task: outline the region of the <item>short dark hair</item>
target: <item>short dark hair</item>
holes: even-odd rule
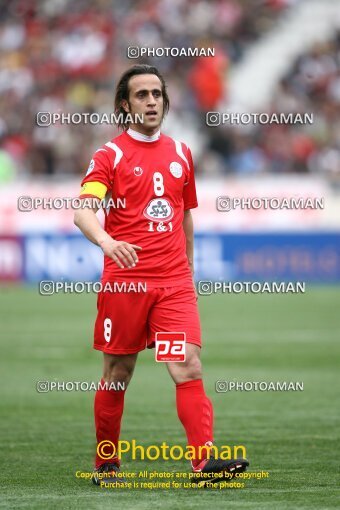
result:
[[[156,67],[144,64],[138,64],[140,65],[135,65],[123,73],[116,87],[115,98],[115,114],[118,115],[119,122],[117,127],[127,130],[129,126],[130,122],[126,120],[128,114],[121,105],[123,99],[129,101],[129,86],[128,88],[129,81],[133,76],[145,74],[154,74],[160,79],[162,87],[163,105],[163,112],[162,121],[168,111],[169,111],[170,101],[167,93],[165,80]]]

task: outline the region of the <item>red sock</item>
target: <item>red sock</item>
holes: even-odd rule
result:
[[[187,435],[188,445],[196,447],[203,446],[207,443],[213,442],[213,409],[212,404],[205,393],[202,379],[198,379],[176,385],[176,401],[178,417],[182,423]],[[198,454],[198,449],[196,449],[196,458],[192,460],[193,467],[197,466],[202,459]],[[203,449],[203,458],[205,457]]]
[[[122,414],[123,414],[125,390],[120,390],[118,391],[106,389],[100,389],[96,391],[94,403],[94,409],[97,444],[101,443],[103,441],[110,441],[117,447],[120,433]],[[109,461],[117,463],[119,466],[119,460],[116,456],[111,459],[104,459],[96,452],[95,464],[97,469],[102,464]],[[103,449],[106,454],[112,453],[113,448],[109,444]],[[104,384],[104,380],[102,379],[100,384]]]

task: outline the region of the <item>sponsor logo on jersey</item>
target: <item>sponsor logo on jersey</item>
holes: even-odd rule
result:
[[[95,165],[95,161],[92,159],[90,162],[86,175],[87,175],[94,169]]]
[[[177,162],[171,162],[170,167],[170,171],[172,175],[176,178],[180,178],[181,177],[183,172],[182,167],[182,165]]]
[[[144,216],[150,220],[157,221],[168,221],[172,219],[174,213],[173,209],[167,200],[163,198],[157,198],[151,200],[148,205],[144,210]]]
[[[135,176],[141,176],[143,173],[143,169],[140,167],[135,167],[133,171]]]

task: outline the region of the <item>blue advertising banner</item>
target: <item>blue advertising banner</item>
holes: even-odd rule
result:
[[[30,235],[24,237],[24,253],[23,260],[25,280],[28,282],[35,282],[43,280],[62,281],[99,281],[103,265],[103,255],[101,249],[89,241],[82,235],[75,234],[73,235]]]
[[[197,234],[195,245],[195,276],[197,280],[260,281],[296,281],[301,280],[312,283],[340,283],[340,233],[335,233],[273,234],[229,234],[219,235]]]
[[[294,281],[301,280],[312,283],[340,283],[340,233],[272,234],[214,234],[198,233],[195,238],[195,280],[256,281]],[[2,250],[3,256],[0,260],[0,268],[4,266],[0,272],[0,280],[13,279],[12,273],[5,278],[1,276],[9,260],[16,260],[18,268],[15,279],[22,279],[27,282],[36,282],[41,280],[68,281],[99,281],[102,269],[103,257],[100,249],[79,234],[65,235],[41,235],[35,234],[11,239],[11,244],[6,238],[0,239],[2,245],[6,250]],[[7,250],[13,250],[13,259]]]

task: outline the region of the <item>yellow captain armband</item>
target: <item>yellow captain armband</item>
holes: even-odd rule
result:
[[[87,182],[82,186],[80,194],[80,197],[84,195],[90,195],[100,198],[98,199],[103,199],[105,196],[107,191],[107,187],[102,183],[93,181],[94,182]]]

